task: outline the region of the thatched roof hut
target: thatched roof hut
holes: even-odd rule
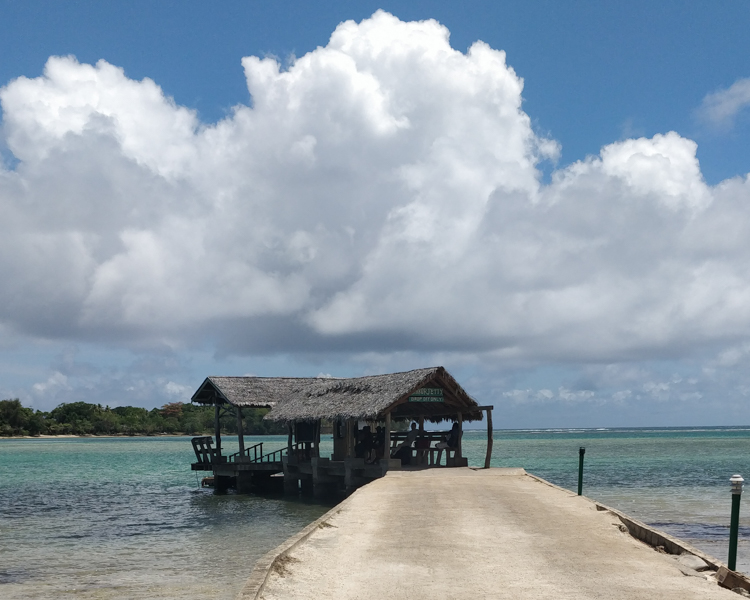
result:
[[[292,422],[342,419],[378,420],[389,412],[392,419],[411,419],[420,416],[435,422],[460,414],[464,420],[482,420],[482,414],[478,405],[442,366],[397,373],[351,378],[208,377],[192,397],[193,402],[208,404],[229,404],[240,407],[272,408],[265,418],[273,421]]]

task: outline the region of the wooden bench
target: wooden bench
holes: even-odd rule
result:
[[[417,465],[434,466],[440,466],[437,460],[437,456],[440,455],[441,449],[435,448],[433,444],[439,443],[450,435],[450,431],[425,431],[418,437],[413,446],[409,448],[413,459],[411,464]],[[391,445],[390,452],[392,453],[402,442],[406,440],[407,432],[396,432],[391,434]],[[445,466],[449,466],[450,462],[455,459],[457,452],[457,448],[446,448],[442,450],[445,454]],[[429,445],[428,447],[418,447],[420,440],[426,440]]]
[[[211,436],[200,436],[191,439],[192,444],[196,457],[197,462],[191,465],[192,470],[211,470],[213,464],[220,462],[226,462],[226,457],[220,457],[216,449],[212,447],[213,440]]]
[[[212,446],[213,441],[211,436],[202,436],[200,437],[195,437],[191,439],[192,445],[197,459],[197,463],[206,464],[211,464],[215,455],[215,450]]]

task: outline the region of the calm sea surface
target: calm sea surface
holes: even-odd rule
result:
[[[214,598],[231,599],[242,587],[256,559],[329,509],[309,502],[231,494],[217,495],[201,487],[189,464],[194,458],[188,437],[161,438],[75,438],[32,440],[0,440],[0,599],[51,598]],[[496,431],[492,466],[519,466],[569,490],[577,487],[578,446],[586,446],[584,493],[690,542],[709,553],[726,561],[730,504],[729,477],[738,472],[750,479],[750,428],[706,428],[698,429],[655,429]],[[750,573],[750,507],[742,508],[738,569]],[[463,449],[473,466],[484,463],[485,433],[466,432]],[[252,438],[273,449],[284,446],[285,437]],[[225,451],[236,452],[236,437],[223,438]]]

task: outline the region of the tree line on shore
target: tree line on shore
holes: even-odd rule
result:
[[[149,409],[131,406],[113,407],[83,402],[62,403],[51,411],[45,412],[26,407],[17,399],[0,400],[0,436],[80,435],[154,435],[161,433],[195,435],[214,433],[214,407],[178,402],[169,403],[159,408]],[[286,427],[282,424],[262,420],[268,409],[243,409],[243,433],[247,435],[286,434]],[[220,419],[222,434],[238,434],[237,420],[234,414],[226,414]]]

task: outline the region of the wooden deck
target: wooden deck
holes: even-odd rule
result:
[[[217,452],[209,435],[191,439],[197,461],[191,464],[191,470],[212,472],[216,489],[234,488],[242,492],[283,490],[288,493],[309,493],[318,497],[346,494],[375,479],[382,477],[389,471],[405,468],[411,470],[424,468],[466,466],[466,459],[459,456],[455,449],[440,450],[434,447],[409,448],[410,458],[408,466],[402,464],[401,459],[385,458],[369,462],[363,458],[348,458],[340,460],[314,456],[316,448],[312,444],[298,443],[270,451],[264,451],[262,442],[225,457]],[[394,451],[406,437],[406,433],[393,433],[390,443],[390,452]],[[444,438],[445,432],[431,432],[421,437],[429,444]]]

